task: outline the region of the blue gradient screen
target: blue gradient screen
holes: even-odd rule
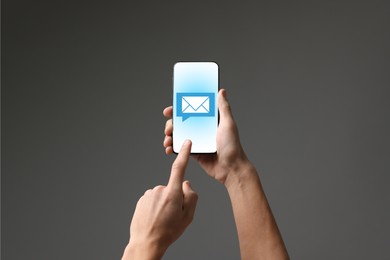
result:
[[[174,65],[173,88],[173,152],[178,153],[184,141],[189,138],[192,142],[191,153],[216,153],[216,135],[218,120],[217,98],[219,81],[218,76],[218,65],[213,62],[179,62]]]

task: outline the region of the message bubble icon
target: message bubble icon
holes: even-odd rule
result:
[[[177,93],[176,96],[176,114],[178,117],[182,117],[182,121],[184,121],[191,117],[213,117],[215,114],[215,93]]]

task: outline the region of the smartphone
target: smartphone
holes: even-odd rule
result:
[[[216,136],[218,124],[218,119],[217,96],[219,88],[219,67],[217,63],[213,62],[178,62],[174,65],[173,74],[173,131],[172,135],[173,141],[173,152],[178,153],[184,141],[188,139],[192,141],[191,153],[216,153]]]

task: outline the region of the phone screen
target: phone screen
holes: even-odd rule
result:
[[[184,141],[188,139],[192,141],[191,153],[216,153],[216,135],[218,123],[218,118],[217,97],[219,86],[219,66],[214,62],[179,62],[174,65],[173,86],[173,152],[178,153]]]

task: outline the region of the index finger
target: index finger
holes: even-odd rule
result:
[[[192,144],[190,140],[186,140],[183,144],[179,153],[172,165],[170,178],[167,186],[169,189],[173,189],[182,191],[182,185],[184,178],[186,166],[187,166],[191,150],[191,148]]]

